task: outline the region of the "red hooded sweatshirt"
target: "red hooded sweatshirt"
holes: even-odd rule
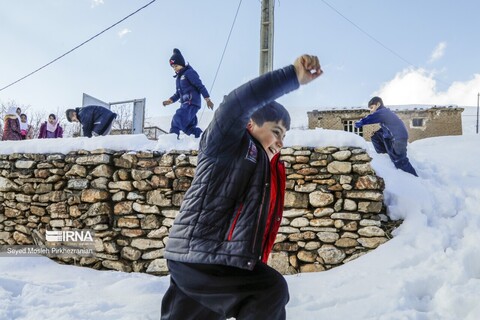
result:
[[[270,202],[268,216],[267,216],[265,232],[263,238],[263,243],[262,262],[267,263],[268,258],[274,244],[278,230],[282,220],[284,203],[286,179],[285,168],[283,162],[279,161],[280,153],[277,153],[270,162],[271,180]]]

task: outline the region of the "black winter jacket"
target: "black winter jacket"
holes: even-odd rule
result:
[[[226,96],[216,112],[212,121],[202,136],[195,176],[181,206],[180,211],[170,231],[165,253],[166,259],[189,263],[219,264],[252,270],[261,257],[262,243],[268,211],[270,194],[270,170],[268,157],[262,146],[246,131],[246,126],[254,111],[300,86],[293,65],[263,75],[241,86]]]
[[[87,137],[92,137],[92,133],[94,132],[99,135],[103,135],[109,127],[113,120],[116,118],[117,114],[102,106],[89,105],[81,108],[76,108],[77,116],[82,126],[83,135]]]

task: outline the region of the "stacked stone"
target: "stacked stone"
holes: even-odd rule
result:
[[[285,162],[287,169],[287,186],[284,215],[271,258],[269,263],[283,274],[290,274],[298,272],[309,272],[326,270],[355,259],[388,240],[388,235],[385,231],[388,218],[384,213],[383,198],[384,180],[376,176],[370,165],[371,159],[363,148],[339,148],[333,147],[317,148],[295,147],[281,150],[281,159]]]
[[[197,160],[196,152],[185,152],[175,151],[165,154],[150,152],[140,152],[126,153],[102,149],[90,152],[84,151],[73,152],[66,155],[57,154],[47,155],[22,154],[0,155],[0,200],[4,203],[0,208],[0,244],[17,245],[28,245],[36,243],[32,231],[37,230],[39,234],[45,234],[45,230],[89,229],[95,231],[95,257],[83,257],[78,263],[93,268],[166,274],[167,270],[163,252],[169,231],[186,191],[190,186]],[[59,258],[63,263],[77,263],[71,258]]]
[[[89,152],[81,150],[67,154],[20,154],[0,155],[0,244],[23,245],[38,243],[38,235],[44,235],[46,230],[90,229],[95,232],[95,257],[84,257],[77,261],[71,258],[59,259],[65,263],[73,263],[97,269],[110,269],[128,272],[144,272],[163,275],[168,273],[164,253],[169,231],[186,192],[190,186],[197,163],[197,151],[145,152],[122,152],[102,149]],[[287,185],[284,216],[270,261],[271,265],[284,274],[326,270],[350,261],[383,243],[390,237],[387,231],[389,221],[382,203],[384,183],[372,170],[369,157],[362,148],[283,148],[281,157],[287,167]]]
[[[168,239],[168,232],[178,211],[186,191],[190,187],[197,161],[197,155],[195,151],[189,152],[173,151],[167,154],[160,154],[147,152],[131,153],[115,153],[114,165],[116,170],[113,175],[113,181],[108,184],[108,189],[112,195],[113,209],[113,228],[120,233],[115,244],[99,246],[99,249],[104,248],[110,261],[115,256],[120,256],[120,261],[110,262],[108,266],[103,262],[104,267],[125,271],[146,272],[156,274],[164,274],[168,273],[166,261],[163,257],[165,244]]]
[[[53,207],[49,206],[49,202],[59,200],[64,196],[63,191],[59,191],[64,187],[63,183],[58,183],[62,178],[56,179],[64,174],[63,168],[64,164],[58,162],[54,156],[48,159],[50,165],[45,163],[48,157],[44,155],[34,154],[26,155],[15,153],[10,155],[0,155],[0,201],[2,204],[0,207],[0,244],[17,245],[29,245],[33,244],[32,235],[32,231],[40,225],[49,223],[50,217],[46,214],[56,211]],[[48,180],[46,173],[48,167],[52,171]]]

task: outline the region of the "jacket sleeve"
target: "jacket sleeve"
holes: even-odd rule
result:
[[[59,124],[58,127],[58,135],[57,137],[59,138],[63,138],[63,129]]]
[[[91,131],[97,134],[98,135],[103,135],[106,129],[116,116],[113,112],[106,108],[101,106],[95,106],[95,109],[93,110],[92,121],[92,127]]]
[[[93,127],[88,123],[84,123],[86,124],[82,124],[82,126],[83,136],[88,137],[92,137],[92,129]]]
[[[88,106],[84,107],[81,113],[81,118],[80,118],[82,126],[83,136],[90,137],[92,137],[93,125],[94,119],[93,115],[94,111],[93,108],[97,108]]]
[[[206,88],[202,82],[198,74],[195,70],[191,69],[189,69],[189,71],[185,73],[185,76],[193,87],[205,98],[210,97],[210,96]]]
[[[177,90],[174,95],[172,95],[169,99],[173,101],[171,102],[175,102],[179,100],[180,96]]]
[[[180,99],[179,86],[179,79],[177,74],[174,78],[175,78],[175,92],[169,99],[173,102],[175,102],[179,100]]]
[[[234,147],[242,138],[245,133],[246,127],[250,118],[255,111],[287,93],[298,88],[299,84],[294,67],[295,66],[291,65],[284,68],[273,71],[260,76],[246,83],[234,90],[226,96],[216,111],[210,124],[203,136],[199,147],[206,153],[221,153],[223,148]]]
[[[382,122],[383,120],[382,110],[378,110],[368,115],[359,121],[363,125],[374,124]]]

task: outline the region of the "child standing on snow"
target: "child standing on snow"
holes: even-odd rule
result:
[[[33,138],[33,130],[32,126],[28,124],[27,117],[27,115],[23,113],[20,116],[20,128],[21,132],[22,140],[31,139]]]
[[[170,133],[176,133],[178,138],[181,130],[188,135],[193,134],[196,138],[200,137],[202,130],[197,126],[198,120],[196,115],[201,106],[201,100],[200,95],[203,96],[207,104],[208,108],[213,109],[214,105],[207,90],[200,79],[199,75],[191,66],[186,64],[181,52],[175,48],[169,62],[176,74],[176,91],[174,95],[167,100],[163,101],[163,105],[166,106],[180,100],[181,106],[176,112],[172,119]]]
[[[48,121],[46,121],[41,125],[39,134],[38,138],[40,139],[47,138],[62,138],[63,136],[63,129],[60,125],[57,119],[55,114],[50,114],[48,118]]]
[[[21,133],[19,116],[17,113],[17,108],[15,107],[10,107],[4,117],[4,125],[3,136],[2,140],[4,141],[11,140],[22,140],[22,136]]]
[[[289,299],[288,286],[283,276],[266,264],[282,219],[286,177],[285,168],[279,157],[285,135],[290,125],[290,117],[287,110],[274,100],[319,77],[322,73],[317,56],[303,55],[295,60],[294,64],[263,75],[241,86],[226,96],[200,140],[198,162],[192,185],[186,193],[179,212],[170,231],[165,253],[171,277],[170,286],[162,301],[162,319],[178,320],[199,319],[224,319],[229,318],[283,320],[286,316],[285,307]]]

